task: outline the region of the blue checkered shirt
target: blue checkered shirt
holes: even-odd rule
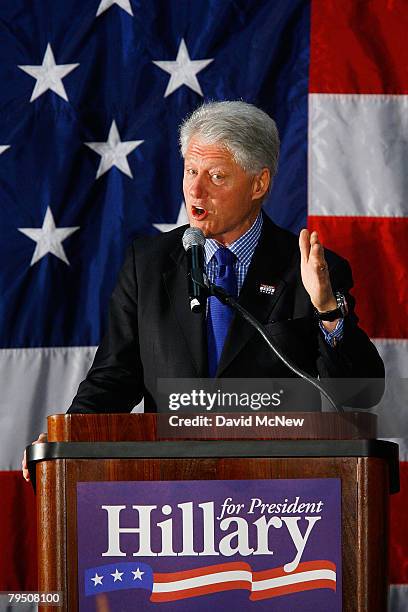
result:
[[[236,255],[235,269],[237,280],[238,296],[241,290],[256,247],[258,243],[261,233],[263,224],[263,217],[260,212],[251,228],[235,241],[228,246],[229,250]],[[205,250],[206,272],[210,282],[215,282],[218,264],[214,255],[220,247],[220,243],[213,239],[207,239],[205,243]],[[338,321],[336,328],[332,332],[328,332],[320,321],[320,328],[326,340],[331,346],[335,346],[343,337],[343,319]]]

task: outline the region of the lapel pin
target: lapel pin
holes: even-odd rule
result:
[[[276,286],[274,285],[269,285],[262,283],[261,283],[259,287],[259,291],[261,294],[268,295],[272,295],[274,294],[276,290]]]

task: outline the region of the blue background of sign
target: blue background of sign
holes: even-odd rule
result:
[[[241,513],[224,516],[241,516],[252,524],[262,513],[246,514],[251,498],[257,497],[268,503],[282,503],[286,498],[291,502],[300,497],[299,503],[323,501],[322,513],[305,515],[323,517],[314,526],[300,561],[329,560],[337,566],[337,591],[322,589],[308,591],[257,601],[250,601],[248,590],[235,590],[165,603],[153,603],[149,601],[150,591],[141,584],[139,589],[129,589],[106,593],[111,610],[135,610],[152,610],[160,608],[168,612],[191,612],[193,606],[195,611],[224,610],[235,604],[243,610],[291,612],[300,609],[304,612],[341,612],[341,481],[337,479],[263,480],[126,482],[78,483],[78,563],[80,612],[95,611],[95,597],[85,597],[84,575],[87,570],[110,564],[130,562],[136,565],[147,564],[157,573],[173,572],[228,562],[241,561],[248,563],[255,572],[278,567],[293,560],[297,552],[284,524],[281,529],[270,528],[269,548],[274,551],[273,555],[244,556],[140,557],[131,556],[138,544],[138,536],[134,534],[120,534],[121,550],[127,553],[126,557],[101,557],[108,547],[107,530],[107,512],[100,507],[104,505],[126,505],[120,516],[120,527],[138,527],[138,513],[131,509],[132,505],[155,505],[160,508],[167,503],[175,509],[167,517],[159,510],[151,511],[152,524],[173,517],[174,550],[181,550],[181,513],[176,504],[194,501],[194,534],[195,550],[199,551],[202,513],[197,504],[214,501],[214,517],[219,516],[222,503],[226,498],[232,498],[232,503],[245,503]],[[160,550],[160,528],[154,527],[151,534],[152,550]],[[249,526],[250,547],[254,545],[256,528]],[[216,544],[227,532],[220,532],[215,521]],[[301,513],[266,515],[267,521],[273,516],[305,516]],[[307,521],[298,521],[301,533],[305,533]],[[233,531],[234,525],[227,531]]]

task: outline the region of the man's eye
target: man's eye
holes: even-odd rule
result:
[[[217,180],[222,180],[224,178],[223,175],[215,173],[211,175],[212,179],[216,180],[219,181]]]
[[[185,171],[185,173],[191,176],[196,174],[196,171],[194,169],[190,168],[186,168]]]

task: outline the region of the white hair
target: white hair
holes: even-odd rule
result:
[[[220,102],[207,102],[203,104],[184,120],[179,129],[181,152],[184,158],[189,143],[192,138],[197,136],[209,145],[219,143],[229,151],[237,163],[248,173],[257,174],[264,168],[269,168],[272,177],[276,174],[279,155],[279,134],[274,120],[262,110],[251,104],[240,101],[224,101]]]

